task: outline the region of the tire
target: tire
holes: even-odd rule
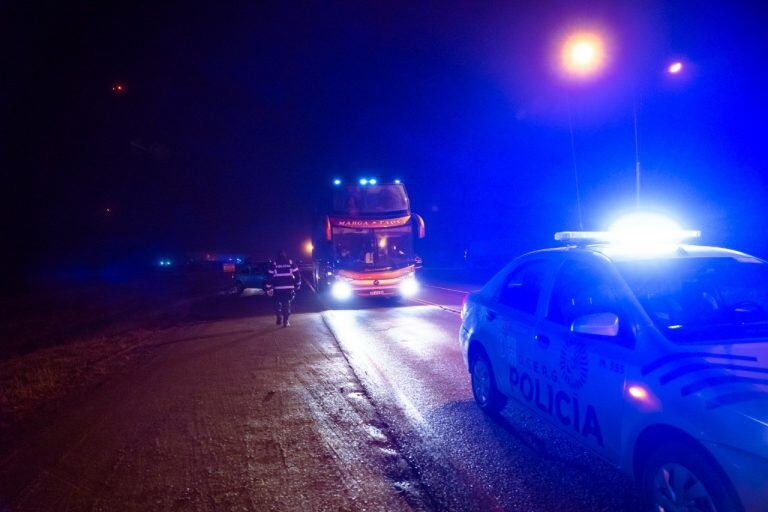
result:
[[[487,357],[484,353],[480,352],[471,359],[470,371],[472,390],[475,401],[479,408],[487,414],[495,416],[506,406],[507,398],[499,392],[496,385],[492,367]]]
[[[640,483],[642,496],[648,510],[658,511],[685,510],[708,512],[743,512],[743,508],[733,487],[727,476],[714,459],[706,450],[692,442],[681,440],[661,446],[653,450],[648,456],[644,464]],[[689,503],[689,508],[680,505]]]
[[[242,294],[244,291],[245,287],[242,281],[236,281],[236,289],[238,294]]]

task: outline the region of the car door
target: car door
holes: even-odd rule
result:
[[[494,297],[492,305],[485,310],[485,319],[495,341],[493,364],[499,387],[504,394],[512,396],[513,390],[510,384],[510,370],[518,364],[520,347],[530,343],[533,337],[537,313],[541,307],[544,288],[556,265],[549,257],[538,257],[524,260],[514,267],[502,282]]]
[[[609,263],[594,255],[579,254],[568,257],[561,265],[554,280],[544,316],[536,327],[532,342],[521,349],[520,390],[533,395],[532,402],[539,413],[567,432],[576,436],[583,442],[611,460],[617,460],[620,446],[625,378],[625,367],[634,350],[634,336],[626,313],[628,305],[616,276],[610,271]],[[618,316],[618,334],[613,336],[573,333],[573,323],[586,315],[612,313]],[[522,384],[523,379],[529,380],[531,384]]]

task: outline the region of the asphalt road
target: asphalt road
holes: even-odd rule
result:
[[[401,453],[413,466],[431,508],[450,510],[611,510],[641,510],[633,486],[626,477],[537,418],[512,405],[508,406],[500,422],[485,416],[474,404],[466,370],[458,346],[459,311],[466,287],[425,286],[417,300],[404,302],[401,308],[334,309],[324,312],[323,317],[380,414],[388,421],[390,435],[396,440]]]
[[[37,419],[20,430],[0,456],[0,510],[598,510],[638,510],[637,499],[628,479],[527,413],[508,406],[501,421],[488,418],[475,407],[457,341],[461,287],[425,287],[417,300],[357,302],[340,308],[325,303],[307,288],[297,298],[291,329],[276,328],[265,296],[219,296],[197,304],[180,324],[159,332],[131,367],[63,403],[55,415]]]

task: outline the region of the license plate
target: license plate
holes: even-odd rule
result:
[[[372,290],[370,293],[370,295],[382,295],[384,294],[384,290]]]

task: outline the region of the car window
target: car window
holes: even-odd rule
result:
[[[522,264],[514,269],[506,279],[498,295],[498,302],[504,305],[529,314],[535,314],[538,301],[541,294],[548,264],[546,260],[537,260]]]
[[[605,268],[596,263],[570,260],[564,263],[557,275],[550,300],[547,317],[550,321],[569,327],[578,316],[589,314],[611,312],[619,314],[619,297],[615,280]]]

